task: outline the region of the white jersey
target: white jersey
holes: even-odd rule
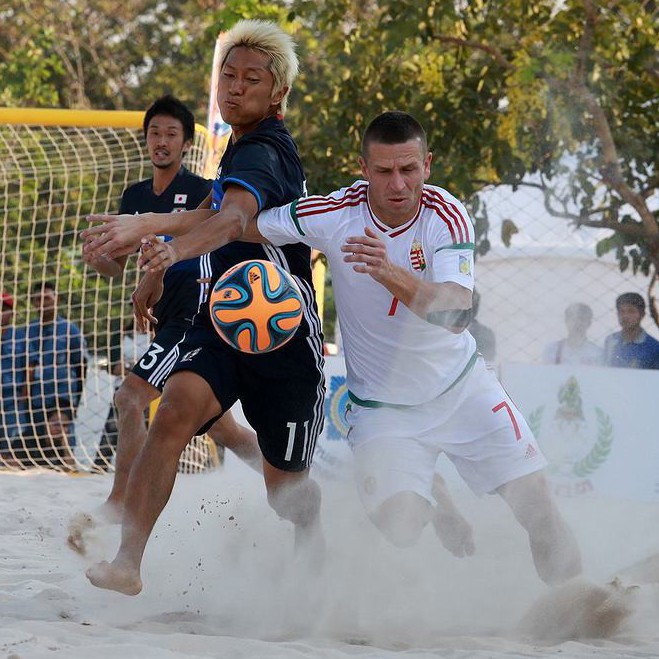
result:
[[[466,209],[457,199],[441,188],[425,184],[419,209],[415,217],[397,228],[389,228],[375,216],[368,201],[368,182],[358,181],[351,186],[332,193],[325,197],[313,196],[298,200],[287,206],[263,211],[258,217],[258,228],[262,235],[275,245],[302,242],[325,253],[330,265],[333,287],[342,334],[350,396],[353,401],[364,406],[391,405],[413,405],[429,401],[452,387],[474,364],[476,353],[475,340],[467,331],[455,334],[416,315],[369,275],[355,272],[352,264],[344,262],[341,247],[348,237],[363,235],[365,227],[369,227],[385,241],[389,260],[425,281],[454,282],[473,291],[474,281],[474,227]]]
[[[586,340],[580,345],[575,347],[564,339],[552,343],[547,346],[544,351],[542,361],[547,364],[560,364],[579,365],[600,366],[604,365],[604,350],[595,344]]]

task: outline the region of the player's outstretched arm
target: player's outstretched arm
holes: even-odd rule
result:
[[[112,278],[121,276],[125,268],[127,257],[123,256],[116,258],[111,258],[107,256],[95,256],[85,251],[83,245],[82,254],[83,262],[88,265],[100,274],[106,277]]]
[[[433,323],[441,325],[453,331],[462,331],[466,326],[461,320],[468,315],[460,312],[472,308],[472,291],[454,282],[429,282],[421,280],[406,270],[394,264],[388,259],[386,245],[371,228],[365,227],[365,235],[349,237],[341,248],[345,255],[343,261],[354,264],[353,269],[357,272],[369,275],[388,290],[394,296],[420,317]]]
[[[239,186],[230,186],[225,193],[220,210],[197,224],[183,235],[179,235],[172,240],[165,243],[159,240],[154,240],[155,236],[151,235],[145,237],[142,244],[142,251],[138,263],[145,271],[163,271],[178,261],[192,258],[220,248],[236,240],[247,240],[251,242],[266,241],[256,239],[256,216],[258,212],[258,205],[253,193]]]
[[[98,258],[102,256],[115,258],[133,253],[140,247],[142,237],[149,234],[164,234],[174,236],[184,234],[202,221],[217,212],[210,209],[202,208],[194,210],[175,213],[147,213],[136,215],[91,215],[87,217],[88,221],[95,224],[81,232],[81,237],[85,242],[83,250],[91,258]]]

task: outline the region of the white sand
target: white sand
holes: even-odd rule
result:
[[[111,482],[107,476],[69,477],[52,473],[0,474],[0,657],[126,658],[220,657],[230,659],[331,659],[340,657],[421,659],[427,657],[468,658],[555,657],[583,659],[593,657],[659,657],[659,585],[642,585],[634,599],[632,614],[611,638],[540,643],[524,637],[515,627],[536,600],[549,591],[535,575],[524,536],[498,497],[476,498],[462,489],[455,498],[475,529],[476,556],[456,560],[441,547],[430,527],[417,548],[399,551],[384,544],[369,525],[356,502],[351,484],[324,482],[324,524],[328,538],[329,558],[324,575],[310,580],[292,559],[292,529],[269,510],[260,477],[232,464],[211,474],[179,476],[172,498],[146,550],[143,593],[134,599],[91,587],[83,574],[90,561],[112,557],[118,541],[117,527],[96,530],[89,556],[83,559],[65,546],[67,522],[75,512],[94,509],[102,502]],[[583,499],[560,502],[583,547],[586,578],[602,585],[624,567],[659,552],[659,504]]]

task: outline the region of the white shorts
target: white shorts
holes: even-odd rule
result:
[[[358,491],[368,513],[372,512],[393,495],[403,492],[412,491],[433,502],[431,491],[436,462],[440,453],[444,451],[472,491],[479,495],[492,492],[505,483],[540,470],[547,464],[527,423],[507,394],[493,372],[486,367],[483,359],[479,358],[470,373],[450,391],[424,404],[408,407],[361,407],[353,403],[346,415],[350,427],[348,438],[353,450]]]

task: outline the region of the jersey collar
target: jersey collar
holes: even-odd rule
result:
[[[396,237],[404,233],[416,223],[419,217],[421,209],[421,201],[420,199],[416,213],[409,221],[402,225],[392,228],[381,221],[375,214],[371,206],[367,187],[367,204],[370,217],[373,224],[379,231],[391,238]]]

